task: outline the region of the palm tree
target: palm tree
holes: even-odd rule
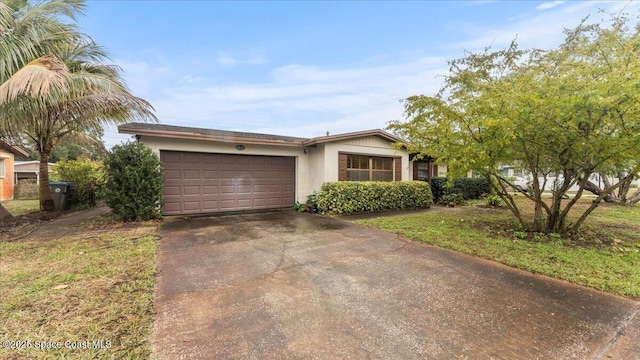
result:
[[[0,54],[0,79],[0,131],[13,136],[27,136],[36,145],[40,158],[40,185],[39,190],[41,210],[50,211],[55,209],[49,186],[47,165],[50,153],[60,141],[70,138],[90,140],[85,134],[109,123],[121,123],[131,120],[156,120],[151,105],[146,101],[130,94],[119,75],[119,68],[103,63],[106,57],[102,49],[89,38],[78,33],[73,25],[59,23],[60,14],[73,18],[84,6],[84,2],[79,0],[57,0],[30,5],[20,2],[22,7],[17,9],[0,2],[0,31],[11,25],[15,27],[8,37],[3,36],[0,52],[10,51],[14,53]],[[10,18],[9,13],[13,15],[13,22],[4,22]],[[6,61],[5,55],[15,61]]]

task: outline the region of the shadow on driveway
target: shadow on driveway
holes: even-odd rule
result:
[[[158,275],[153,343],[154,357],[159,359],[264,358],[396,358],[475,359],[479,358],[534,359],[637,358],[638,303],[622,298],[521,271],[480,259],[416,242],[342,220],[287,211],[264,213],[166,219],[160,230],[162,237],[158,251]]]

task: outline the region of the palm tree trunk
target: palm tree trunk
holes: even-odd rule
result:
[[[39,173],[40,171],[39,190],[40,210],[50,212],[55,211],[55,204],[50,190],[49,183],[49,171],[48,166],[49,152],[40,152]]]

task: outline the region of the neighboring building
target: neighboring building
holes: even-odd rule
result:
[[[512,165],[504,165],[500,167],[500,173],[505,177],[512,178],[515,185],[525,188],[532,182],[533,178],[529,172],[520,167]],[[555,185],[561,182],[563,179],[562,175],[555,176],[548,175],[544,189],[546,191],[552,191]],[[600,187],[602,187],[603,181],[599,174],[596,173],[591,175],[589,180]],[[612,184],[614,184],[619,180],[613,177],[608,177],[608,181]],[[569,191],[577,191],[580,187],[576,184],[569,188]],[[640,179],[637,179],[631,184],[636,187],[640,186]],[[544,177],[539,177],[539,181],[542,185]]]
[[[39,161],[35,160],[36,161],[15,161],[14,166],[14,179],[16,184],[22,180],[28,180],[34,182],[39,183],[40,176]],[[52,163],[48,163],[49,172],[51,172],[52,167],[56,165]]]
[[[15,184],[14,181],[14,161],[15,155],[24,156],[29,156],[29,154],[24,150],[4,140],[0,140],[0,201],[10,200],[13,199],[14,189]]]
[[[350,180],[367,181],[371,180],[394,181],[418,179],[422,170],[422,175],[439,173],[429,160],[419,162],[415,166],[406,149],[392,146],[399,138],[382,130],[372,130],[310,138],[302,138],[273,135],[151,124],[131,123],[118,126],[119,133],[134,134],[137,139],[159,155],[164,171],[164,215],[191,214],[252,209],[282,208],[291,206],[295,201],[306,202],[307,196],[319,190],[323,182]]]

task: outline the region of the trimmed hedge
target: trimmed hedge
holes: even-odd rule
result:
[[[487,194],[491,193],[491,184],[486,178],[459,178],[454,180],[451,186],[447,185],[448,178],[444,177],[434,177],[432,181],[431,187],[435,202],[438,202],[443,196],[451,194],[461,194],[465,200],[478,199]]]
[[[342,215],[366,212],[414,208],[427,208],[434,202],[429,184],[421,181],[377,182],[365,182],[343,181],[341,182],[328,182],[323,184],[317,196],[317,204],[319,211]]]

